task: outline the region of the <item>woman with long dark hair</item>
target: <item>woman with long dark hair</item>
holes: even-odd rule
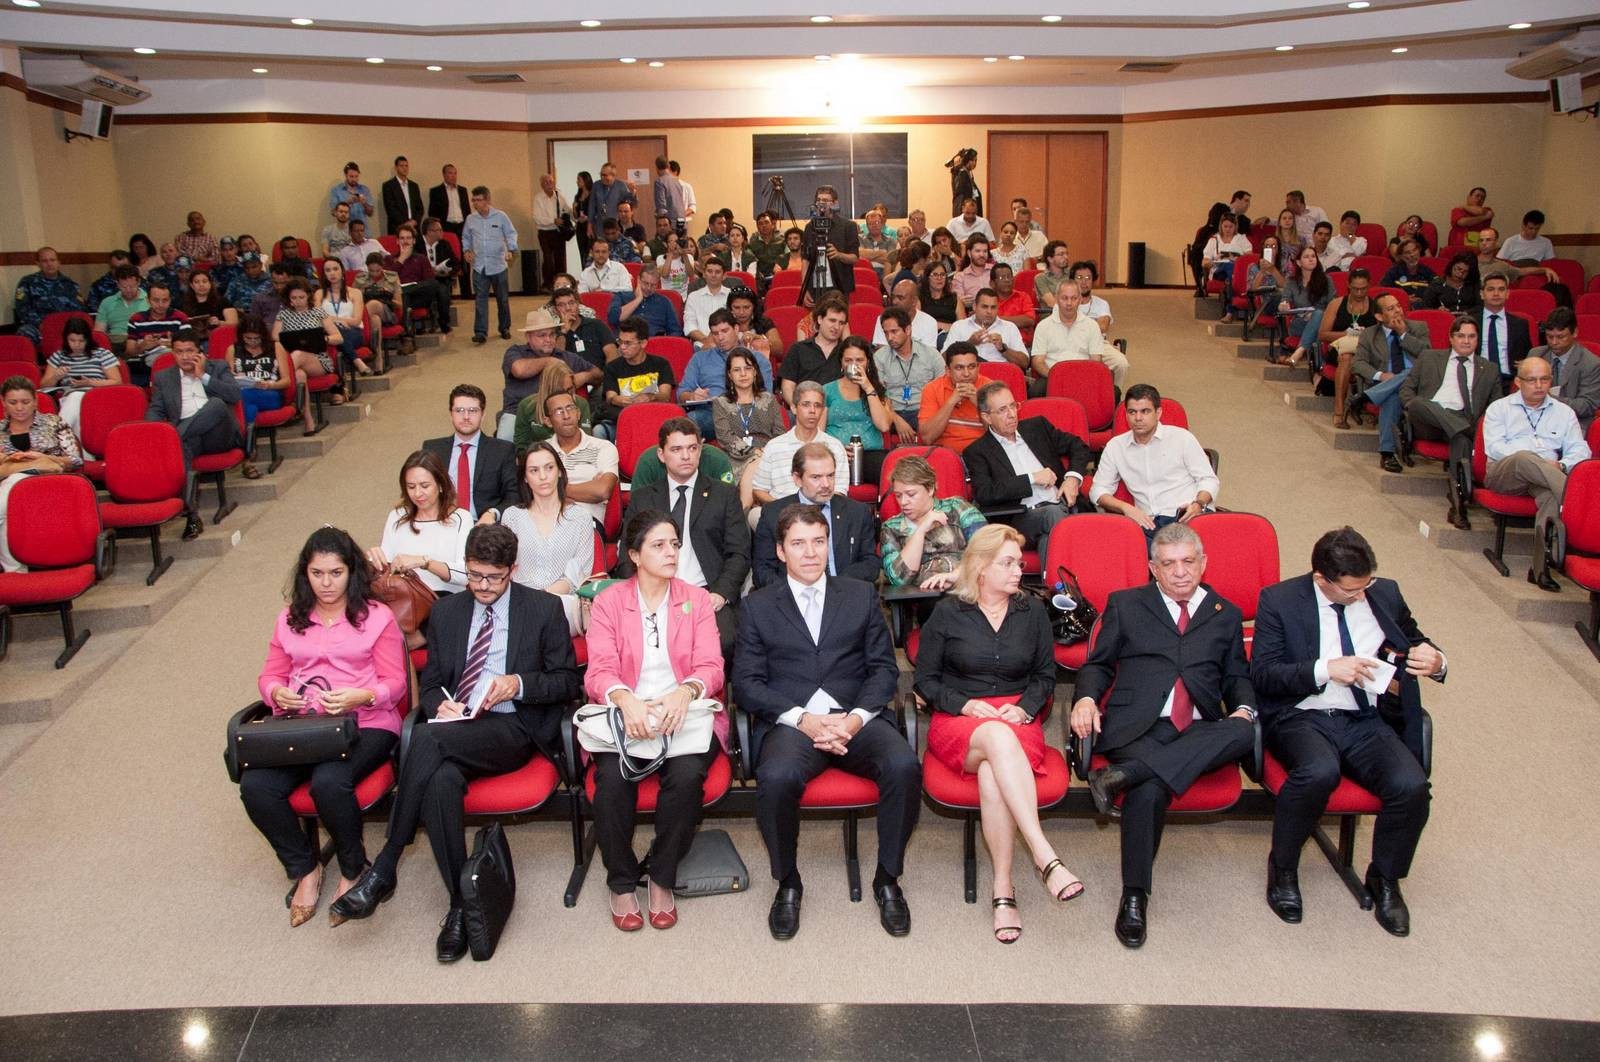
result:
[[[70,389],[58,397],[59,417],[74,433],[78,434],[81,405],[87,391],[97,387],[118,385],[126,382],[119,359],[109,350],[95,346],[91,324],[82,318],[71,318],[64,324],[61,349],[50,354],[42,375],[41,388],[47,390],[62,387]]]
[[[1279,364],[1297,365],[1307,352],[1307,342],[1315,342],[1323,313],[1333,297],[1333,291],[1314,247],[1309,245],[1300,249],[1286,280],[1279,303],[1279,312],[1286,313],[1297,308],[1310,309],[1312,313],[1297,313],[1288,317],[1287,333],[1296,340],[1296,348],[1287,359],[1276,359]]]
[[[469,513],[458,507],[453,484],[442,460],[436,455],[419,449],[406,458],[400,471],[400,501],[385,520],[380,545],[367,550],[367,559],[375,570],[391,574],[413,573],[435,593],[450,593],[466,587],[464,551],[466,537],[473,525]]]
[[[332,837],[341,872],[336,898],[351,887],[367,864],[356,784],[390,757],[400,734],[400,706],[409,693],[402,635],[391,611],[372,597],[365,559],[348,532],[326,525],[313,532],[302,548],[291,574],[287,605],[279,615],[258,682],[261,698],[277,714],[317,713],[335,716],[354,711],[358,722],[357,739],[345,757],[313,765],[243,769],[239,792],[251,821],[271,843],[292,885],[285,899],[292,927],[308,921],[317,911],[323,875],[319,856],[289,802],[289,795],[307,780],[319,818]]]
[[[1476,254],[1469,250],[1461,250],[1452,257],[1442,275],[1434,278],[1423,297],[1423,305],[1429,309],[1442,309],[1457,314],[1475,315],[1481,307],[1481,284]]]
[[[147,278],[151,271],[162,264],[157,247],[148,235],[141,232],[133,234],[128,240],[128,247],[131,263],[140,270],[141,277]]]
[[[840,442],[847,451],[854,435],[861,438],[863,450],[861,483],[876,483],[887,451],[884,435],[897,430],[907,439],[915,433],[893,413],[883,389],[869,343],[859,336],[847,336],[839,346],[841,376],[823,386],[827,410],[825,431]]]
[[[536,443],[519,458],[518,474],[524,504],[503,510],[498,521],[516,534],[519,548],[514,580],[523,585],[550,593],[561,599],[572,635],[582,634],[582,615],[576,589],[594,572],[594,520],[585,506],[567,500],[567,473],[553,440]]]
[[[295,366],[289,353],[273,343],[269,329],[261,317],[247,313],[239,322],[233,344],[223,351],[213,353],[222,356],[240,386],[247,427],[251,432],[250,454],[254,452],[253,424],[259,412],[279,409],[295,392],[297,380]],[[302,410],[306,436],[319,432],[308,401]],[[251,460],[246,460],[241,473],[247,478],[258,478],[261,474]]]
[[[572,200],[572,208],[580,263],[586,263],[589,259],[589,250],[595,237],[590,233],[589,218],[589,210],[594,181],[589,171],[579,171],[576,176],[577,184]]]
[[[747,512],[753,505],[753,478],[768,442],[787,431],[776,397],[766,390],[756,357],[747,349],[740,347],[729,352],[725,365],[725,392],[712,400],[711,409],[715,438],[729,457],[740,492],[743,507]]]
[[[933,317],[941,334],[946,333],[955,321],[965,318],[965,308],[950,283],[950,267],[938,257],[930,258],[919,285],[921,309]]]

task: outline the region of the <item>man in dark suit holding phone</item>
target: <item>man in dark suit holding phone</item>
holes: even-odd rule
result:
[[[826,445],[813,441],[802,446],[794,454],[791,469],[798,492],[763,506],[753,539],[753,577],[755,589],[762,588],[782,578],[785,569],[776,552],[776,529],[779,519],[790,506],[797,504],[815,505],[828,518],[830,527],[828,573],[874,583],[882,565],[876,551],[876,522],[869,507],[836,492],[836,458]]]
[[[1089,774],[1089,789],[1101,814],[1119,815],[1113,800],[1120,794],[1123,895],[1113,928],[1121,944],[1136,949],[1146,940],[1153,863],[1160,841],[1167,806],[1204,774],[1249,754],[1254,747],[1255,697],[1244,652],[1241,611],[1202,583],[1206,558],[1198,535],[1187,524],[1171,523],[1156,531],[1149,566],[1155,582],[1111,594],[1088,658],[1077,679],[1071,727],[1081,741],[1096,733],[1094,748],[1112,763]],[[1108,694],[1103,720],[1098,702]]]
[[[519,545],[514,533],[501,525],[481,525],[469,532],[464,552],[469,592],[446,596],[431,612],[426,633],[430,657],[420,677],[422,722],[414,726],[403,763],[386,845],[371,865],[330,910],[337,922],[368,917],[394,893],[399,857],[414,838],[419,821],[426,824],[435,859],[451,898],[436,945],[439,962],[455,962],[468,951],[459,880],[466,858],[462,805],[469,779],[517,770],[538,753],[560,762],[562,710],[579,695],[580,681],[564,609],[553,595],[511,583]]]
[[[497,513],[520,503],[521,496],[517,480],[515,447],[510,443],[483,433],[481,427],[486,401],[486,394],[475,385],[461,384],[452,389],[449,396],[453,435],[424,441],[421,448],[440,457],[451,476],[458,506],[468,510],[475,521],[490,512]]]
[[[1350,526],[1325,533],[1313,547],[1310,572],[1261,591],[1250,670],[1270,749],[1289,774],[1277,795],[1267,886],[1267,904],[1285,922],[1298,923],[1303,915],[1297,876],[1299,853],[1344,774],[1383,801],[1376,819],[1366,885],[1373,895],[1376,921],[1394,936],[1409,934],[1409,913],[1398,883],[1407,875],[1429,812],[1430,786],[1421,764],[1423,741],[1419,677],[1444,682],[1448,661],[1418,628],[1395,581],[1375,577],[1376,559],[1368,542]],[[1372,690],[1380,660],[1397,668],[1386,688]]]
[[[910,912],[898,882],[906,846],[921,806],[921,767],[914,752],[886,713],[897,689],[898,671],[888,627],[872,586],[859,580],[827,576],[829,526],[816,506],[798,505],[787,508],[777,524],[777,549],[787,577],[745,598],[732,677],[740,708],[753,718],[750,755],[758,776],[757,817],[778,887],[769,914],[769,929],[775,939],[788,940],[798,931],[803,887],[796,863],[800,799],[807,784],[831,765],[872,780],[877,786],[878,864],[872,887],[885,931],[896,937],[910,933]]]

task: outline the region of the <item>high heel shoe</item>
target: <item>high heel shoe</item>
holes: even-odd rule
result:
[[[997,941],[1003,944],[1013,944],[1020,938],[1022,931],[1022,926],[1002,926],[994,928],[994,934]],[[1012,895],[992,898],[992,907],[997,911],[1005,908],[1016,909],[1018,905]],[[1006,933],[1012,933],[1012,936],[1001,936]]]
[[[314,873],[317,878],[318,900],[309,905],[300,905],[293,902],[295,894],[304,878],[297,880],[294,886],[290,888],[285,897],[285,904],[290,913],[289,920],[291,928],[298,927],[311,919],[315,915],[320,899],[320,890],[322,882],[322,870],[320,866]]]
[[[1060,859],[1056,858],[1052,860],[1042,868],[1035,868],[1041,882],[1046,891],[1051,894],[1058,903],[1065,903],[1084,893],[1084,884],[1075,877],[1058,892],[1052,892],[1048,885],[1048,877],[1058,868],[1072,876]]]

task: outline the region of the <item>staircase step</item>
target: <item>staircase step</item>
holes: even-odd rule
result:
[[[1214,297],[1194,298],[1194,316],[1196,320],[1207,321],[1218,321],[1222,315],[1223,309],[1220,300]]]
[[[1305,385],[1308,379],[1306,371],[1301,368],[1268,364],[1263,363],[1263,380],[1275,382],[1293,382]]]
[[[1273,353],[1270,344],[1259,342],[1239,343],[1236,347],[1236,357],[1245,360],[1255,360],[1266,363],[1268,356]]]
[[[1333,407],[1333,396],[1321,396],[1313,394],[1298,394],[1293,396],[1293,406],[1296,411],[1331,414]]]
[[[1427,471],[1419,467],[1406,470],[1405,474],[1393,474],[1374,468],[1374,474],[1380,477],[1379,484],[1380,492],[1385,494],[1427,497],[1440,499],[1442,504],[1448,505],[1448,479],[1441,473]]]
[[[1224,322],[1218,321],[1208,325],[1208,333],[1214,337],[1243,339],[1243,325],[1236,322]]]

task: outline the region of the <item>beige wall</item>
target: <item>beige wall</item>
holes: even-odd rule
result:
[[[1558,116],[1546,112],[1540,164],[1542,175],[1540,208],[1547,214],[1546,232],[1600,234],[1600,194],[1596,193],[1595,181],[1600,172],[1600,128],[1595,119],[1587,116]],[[1557,248],[1559,255],[1578,259],[1591,277],[1600,271],[1600,246]],[[1600,101],[1600,86],[1593,86],[1584,94],[1585,103]],[[1520,219],[1520,212],[1516,217],[1502,216],[1507,225]]]

